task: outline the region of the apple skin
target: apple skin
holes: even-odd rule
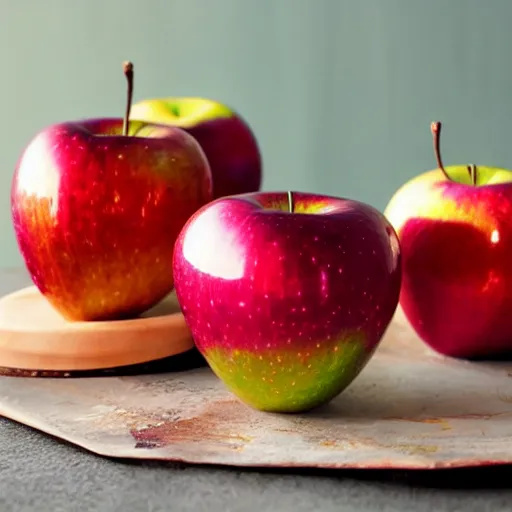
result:
[[[262,179],[262,159],[256,138],[247,123],[240,115],[221,103],[209,99],[199,98],[180,98],[169,97],[157,99],[148,99],[134,104],[131,111],[133,119],[177,126],[185,130],[197,140],[206,154],[211,169],[213,181],[213,195],[214,199],[226,196],[260,191]]]
[[[470,184],[466,166],[452,166],[445,168],[452,180],[448,180],[439,169],[427,172],[411,180],[397,191],[386,208],[385,213],[398,234],[402,250],[402,285],[400,303],[406,317],[420,338],[436,351],[447,356],[469,359],[501,356],[512,351],[512,172],[502,169],[478,167],[478,186]]]
[[[91,119],[81,121],[51,125],[35,136],[21,155],[13,176],[11,192],[11,210],[14,229],[19,248],[34,284],[52,305],[66,319],[76,321],[110,320],[135,317],[159,302],[173,288],[172,257],[175,240],[187,219],[212,198],[212,183],[210,169],[203,151],[192,137],[180,129],[131,121],[129,136],[122,136],[122,119]]]
[[[367,205],[346,199],[294,192],[294,214],[288,211],[287,192],[261,192],[219,199],[202,208],[191,217],[177,239],[173,263],[177,296],[197,347],[214,372],[235,395],[253,408],[275,412],[300,412],[325,404],[342,392],[360,372],[374,352],[390,322],[398,303],[400,284],[400,246],[394,230],[381,213]]]

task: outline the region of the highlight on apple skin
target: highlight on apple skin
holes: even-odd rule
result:
[[[397,232],[402,247],[402,285],[400,304],[409,322],[422,340],[439,353],[448,356],[471,359],[500,356],[512,352],[512,171],[492,167],[463,165],[443,167],[439,149],[440,123],[433,123],[434,146],[438,162],[438,168],[419,175],[401,187],[395,194],[385,210],[385,214]]]
[[[365,366],[384,335],[398,304],[401,274],[399,242],[392,227],[380,212],[365,204],[347,199],[305,193],[262,192],[219,199],[207,205],[194,214],[182,230],[176,244],[173,264],[177,297],[196,344],[214,372],[234,394],[247,404],[257,409],[276,412],[301,412],[329,402],[346,388]]]
[[[109,320],[135,317],[163,299],[173,289],[172,257],[176,238],[189,216],[212,199],[212,183],[210,169],[204,153],[193,137],[177,128],[133,121],[128,123],[129,101],[125,119],[93,119],[52,125],[37,134],[24,151],[17,164],[12,181],[11,198],[12,221],[19,248],[34,284],[57,311],[68,320],[78,321]]]
[[[210,165],[213,181],[213,195],[214,199],[226,196],[254,192],[260,189],[262,181],[262,159],[256,138],[250,127],[240,114],[227,106],[210,99],[190,97],[165,97],[167,98],[148,99],[135,103],[132,108],[132,118],[144,121],[177,126],[185,130],[197,140],[205,153]]]

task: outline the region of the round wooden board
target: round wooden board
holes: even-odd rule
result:
[[[34,285],[0,298],[0,368],[65,372],[72,371],[101,370],[140,364],[162,359],[188,351],[195,346],[174,294],[170,295],[156,306],[136,319],[119,321],[93,322],[68,322],[57,313]]]

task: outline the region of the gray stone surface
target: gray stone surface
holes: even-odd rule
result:
[[[137,512],[152,511],[236,512],[255,511],[289,512],[316,511],[445,512],[495,512],[512,510],[512,467],[430,472],[360,471],[314,472],[239,471],[233,469],[125,462],[101,458],[18,424],[0,418],[0,512],[36,511],[40,512],[109,511]],[[0,273],[0,295],[27,284],[26,278],[22,272]]]

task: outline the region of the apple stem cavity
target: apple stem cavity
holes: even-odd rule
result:
[[[287,192],[288,198],[288,208],[290,213],[293,213],[294,211],[294,203],[292,190]]]
[[[129,61],[123,63],[123,71],[125,76],[127,80],[127,98],[126,105],[125,114],[123,122],[123,135],[127,136],[129,132],[129,118],[131,109],[133,94],[133,75],[134,77],[133,68],[133,63]]]
[[[431,122],[431,130],[433,141],[434,151],[438,167],[442,171],[444,175],[449,181],[453,181],[448,174],[445,169],[442,161],[440,147],[441,122]],[[476,165],[472,164],[467,166],[468,173],[470,177],[472,185],[475,186],[477,185],[478,174]]]

